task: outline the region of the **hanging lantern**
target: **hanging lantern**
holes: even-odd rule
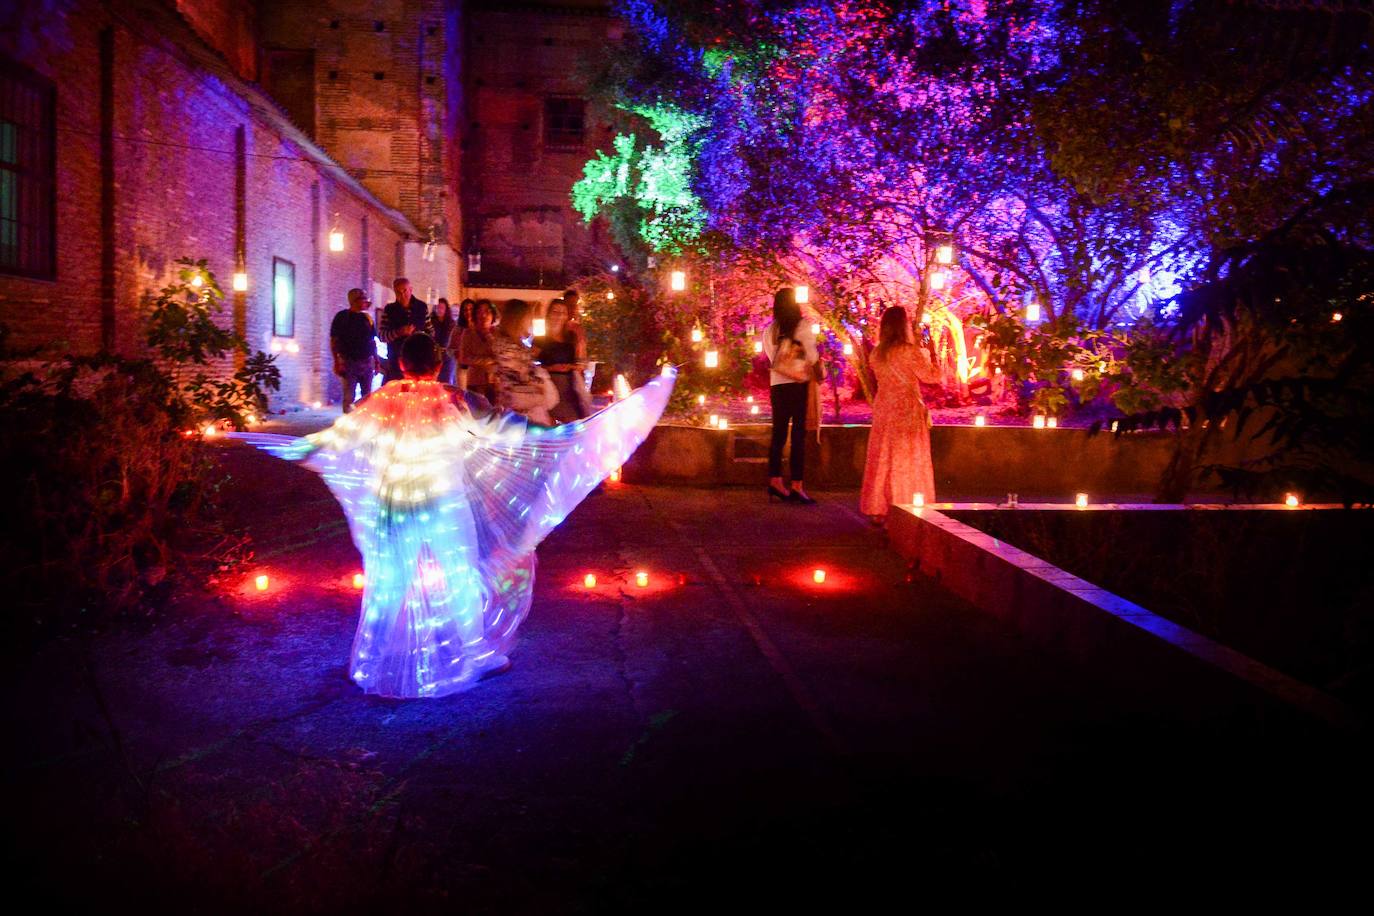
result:
[[[1040,320],[1041,316],[1041,308],[1039,302],[1031,302],[1026,307],[1025,317],[1027,322],[1036,322]]]
[[[614,291],[607,291],[606,297],[608,301],[613,301],[616,299],[616,295]]]
[[[673,291],[683,291],[686,287],[686,272],[679,270],[670,272],[670,286]]]
[[[852,356],[854,353],[854,348],[852,343],[845,343],[843,347],[843,354],[846,356]]]
[[[191,277],[189,282],[192,287],[197,289],[203,287],[204,279],[198,272]]]
[[[936,270],[931,273],[930,280],[930,288],[933,290],[939,290],[945,288],[947,277],[947,273],[943,270]]]
[[[799,304],[805,304],[809,303],[809,286],[805,285],[799,285],[795,287],[795,301]]]
[[[532,335],[535,337],[544,337],[547,332],[547,324],[545,318],[535,318],[532,322]]]
[[[232,289],[236,292],[246,292],[248,288],[248,276],[245,270],[235,271],[232,277]]]
[[[953,262],[954,252],[953,246],[947,244],[936,247],[936,260],[939,264],[948,265]]]
[[[469,273],[477,273],[481,271],[482,267],[482,257],[480,251],[470,251],[467,255],[467,269]]]
[[[690,333],[690,338],[693,343],[698,343],[702,342],[704,335],[702,330],[698,327],[694,327]]]
[[[719,355],[717,350],[707,350],[704,355],[704,364],[705,368],[717,368],[719,363]]]
[[[336,228],[329,232],[329,249],[334,252],[342,252],[345,248],[345,243],[344,234],[340,229]]]

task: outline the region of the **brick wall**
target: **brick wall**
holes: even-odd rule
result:
[[[585,142],[577,149],[545,143],[545,100],[551,97],[586,98],[586,82],[621,34],[621,25],[598,3],[554,5],[474,2],[467,4],[464,28],[466,119],[462,186],[466,243],[475,239],[482,253],[482,271],[467,278],[470,284],[541,285],[561,286],[600,260],[605,241],[594,236],[571,206],[569,192],[595,149],[609,145],[611,134],[594,108],[587,107]]]
[[[57,280],[47,283],[0,275],[0,318],[10,329],[14,344],[57,352],[95,352],[101,345],[100,33],[110,27],[114,36],[115,349],[137,353],[140,301],[169,280],[179,256],[206,257],[227,293],[236,262],[235,134],[242,126],[245,140],[245,218],[246,264],[250,284],[237,317],[253,348],[270,349],[273,343],[272,269],[275,256],[295,263],[296,353],[283,346],[277,358],[284,377],[279,405],[323,398],[330,383],[327,332],[333,313],[346,305],[346,289],[386,284],[409,267],[422,296],[429,285],[445,288],[458,271],[452,253],[424,262],[414,227],[331,168],[264,98],[205,55],[182,20],[157,18],[171,7],[148,0],[68,0],[19,12],[20,28],[0,34],[0,52],[56,81],[58,133]],[[328,231],[336,226],[345,233],[345,252],[328,251]]]

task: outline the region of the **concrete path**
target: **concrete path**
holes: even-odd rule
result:
[[[1325,818],[1368,811],[1355,751],[1320,732],[1234,722],[1180,723],[1163,720],[1147,696],[1125,696],[1088,671],[1037,650],[917,577],[853,511],[854,494],[824,494],[818,508],[767,506],[762,493],[616,486],[586,502],[541,548],[536,599],[509,672],[460,697],[404,702],[365,697],[344,676],[358,599],[348,580],[359,565],[339,511],[314,475],[237,446],[226,446],[239,522],[251,531],[272,588],[259,595],[242,576],[212,599],[185,599],[160,623],[55,645],[17,671],[7,707],[10,820],[26,878],[86,902],[152,895],[160,906],[215,910],[249,903],[315,911],[405,905],[408,911],[598,912],[721,908],[725,902],[816,903],[832,894],[853,905],[953,884],[976,896],[999,886],[1058,894],[1087,880],[1216,880],[1275,861],[1336,876],[1365,851],[1324,831]],[[650,571],[649,588],[632,584],[637,569]],[[827,569],[824,587],[811,582],[814,567]]]

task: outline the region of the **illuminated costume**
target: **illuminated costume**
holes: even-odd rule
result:
[[[484,673],[504,667],[518,627],[530,609],[537,545],[604,478],[624,462],[657,422],[673,388],[672,370],[584,421],[551,428],[532,426],[520,415],[469,408],[454,391],[435,381],[406,379],[390,382],[326,430],[301,438],[264,434],[236,435],[281,458],[300,461],[321,475],[342,506],[364,563],[365,581],[361,615],[352,650],[350,675],[366,692],[395,697],[441,696],[470,688]]]

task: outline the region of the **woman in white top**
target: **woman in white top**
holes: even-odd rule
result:
[[[784,287],[775,292],[773,312],[774,320],[765,331],[763,345],[770,362],[770,396],[772,412],[772,434],[769,456],[769,482],[767,490],[770,501],[775,498],[812,506],[816,502],[804,492],[805,435],[808,387],[818,357],[815,336],[810,327],[803,324],[801,310],[796,301],[794,288]],[[782,475],[782,451],[791,423],[790,487],[784,487]]]

